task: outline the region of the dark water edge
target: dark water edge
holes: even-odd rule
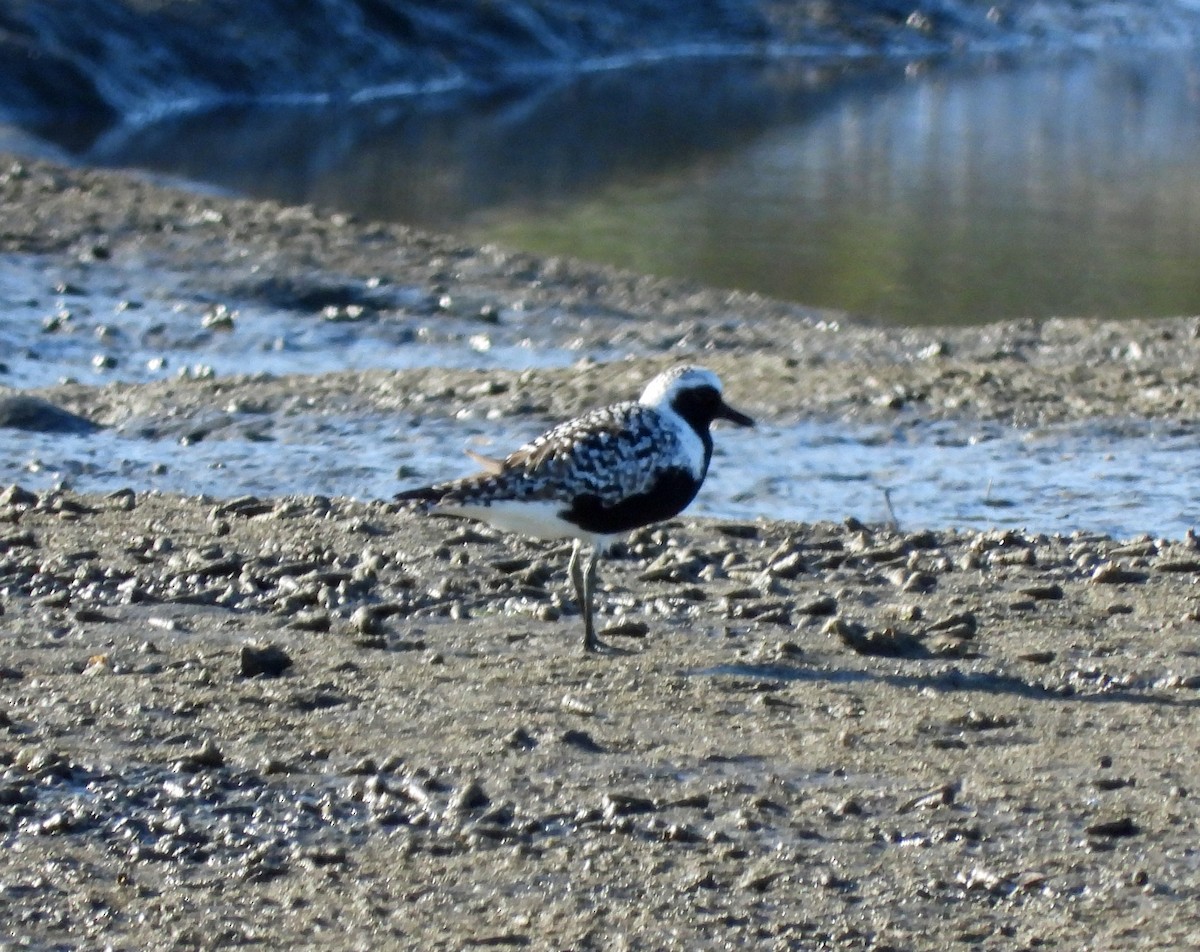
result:
[[[860,0],[817,11],[746,0],[696,4],[677,0],[648,0],[612,5],[566,0],[550,4],[521,0],[500,4],[479,0],[338,0],[297,9],[285,0],[168,0],[148,6],[119,0],[76,0],[69,4],[12,4],[0,11],[0,120],[51,123],[60,118],[97,129],[115,121],[140,121],[174,111],[241,101],[348,100],[366,93],[408,93],[455,89],[486,90],[616,59],[629,61],[675,51],[675,55],[784,46],[837,53],[860,46],[928,51],[1009,31],[977,4],[960,2],[916,3],[901,8],[878,0]],[[927,7],[929,13],[908,27],[909,14]]]
[[[566,255],[908,324],[974,324],[1009,318],[1064,316],[1176,316],[1200,311],[1200,205],[1194,183],[1200,180],[1200,54],[1187,50],[1143,48],[1045,56],[956,57],[939,62],[818,65],[809,61],[693,60],[611,70],[518,93],[407,98],[325,108],[232,107],[109,132],[82,155],[89,163],[152,169],[242,194],[401,222],[547,256]]]
[[[515,0],[501,4],[485,0],[334,0],[298,9],[287,0],[164,0],[149,5],[123,0],[74,0],[70,3],[25,3],[0,6],[0,122],[35,127],[76,150],[113,125],[149,122],[169,114],[247,102],[349,103],[357,99],[459,90],[480,93],[603,69],[657,61],[751,55],[773,58],[860,59],[871,56],[898,59],[976,51],[1053,49],[1107,46],[1124,42],[1185,43],[1200,38],[1200,10],[1187,0],[1079,4],[1066,0],[1045,0],[1037,4],[975,0],[849,0],[840,3],[784,4],[755,0],[692,3],[685,0],[646,0],[610,5],[581,0]]]
[[[984,139],[1008,100],[1028,102],[1035,123],[1063,119],[1077,127],[1076,100],[1061,96],[1056,116],[1030,82],[992,91],[982,104],[960,98],[982,56],[997,76],[1008,57],[1034,63],[1051,51],[1097,50],[1155,62],[1162,51],[1200,48],[1200,7],[1186,0],[1095,5],[1056,0],[1032,5],[953,0],[789,5],[743,0],[701,5],[651,0],[609,8],[575,0],[556,3],[411,0],[333,0],[300,16],[284,0],[166,0],[148,7],[123,0],[82,0],[0,9],[0,120],[21,126],[16,136],[0,127],[0,146],[40,153],[37,137],[81,163],[161,171],[200,186],[410,223],[546,255],[569,255],[906,323],[973,323],[1011,317],[1088,314],[1165,315],[1196,311],[1191,248],[1174,237],[1195,233],[1188,182],[1176,178],[1151,195],[1163,166],[1116,161],[1081,183],[1031,175],[1055,156],[1091,171],[1093,156],[1130,147],[1100,99],[1081,120],[1099,130],[1070,142],[1062,131],[1045,154],[1000,149],[997,172],[972,173],[970,153],[920,176],[892,141],[910,137],[918,159],[946,146],[947,135]],[[1084,192],[1077,219],[1036,208],[1035,235],[1022,230],[1023,200],[1068,188]],[[1060,261],[1059,248],[1098,242],[1087,228],[1099,220],[1108,231],[1133,235],[1128,243],[1101,234],[1092,264]],[[941,142],[914,137],[925,97],[938,108]],[[815,158],[784,138],[812,132],[829,154]],[[783,152],[822,169],[779,167]],[[1144,77],[1131,76],[1121,94],[1134,101]],[[1144,81],[1150,98],[1163,84],[1161,70]],[[1024,192],[1010,186],[1017,172],[1035,180]],[[1105,176],[1125,203],[1107,201]],[[994,222],[995,247],[978,250]],[[1144,242],[1137,229],[1166,222]],[[815,196],[786,181],[800,176]],[[1038,130],[1015,129],[1022,143]],[[867,136],[870,154],[852,151]]]

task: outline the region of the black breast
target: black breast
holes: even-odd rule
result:
[[[597,495],[583,494],[575,497],[570,506],[560,512],[561,517],[577,525],[585,531],[598,534],[614,534],[628,531],[673,517],[687,507],[697,494],[700,484],[688,471],[680,468],[670,468],[662,471],[654,483],[647,491],[626,497],[614,504],[604,505]]]

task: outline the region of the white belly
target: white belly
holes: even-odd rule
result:
[[[497,501],[488,506],[464,504],[460,505],[452,504],[437,506],[436,513],[474,519],[488,524],[503,531],[544,539],[573,538],[595,543],[608,537],[585,531],[560,517],[557,512],[562,508],[562,503],[547,501]]]

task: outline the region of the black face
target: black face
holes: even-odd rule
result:
[[[754,421],[746,415],[734,409],[724,402],[720,393],[715,387],[701,386],[687,389],[676,395],[672,401],[672,408],[698,431],[705,431],[714,419],[725,419],[741,426],[754,426]]]

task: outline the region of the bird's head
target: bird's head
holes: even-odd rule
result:
[[[706,368],[688,365],[673,368],[658,375],[649,382],[638,401],[643,405],[672,410],[699,430],[706,429],[715,419],[724,419],[741,426],[754,426],[753,419],[724,402],[722,385],[716,374]]]

